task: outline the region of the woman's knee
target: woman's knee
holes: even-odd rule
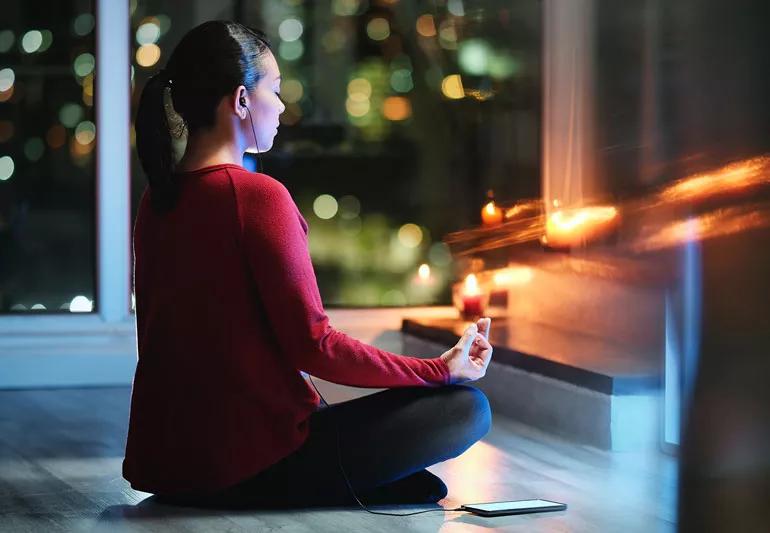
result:
[[[482,391],[474,387],[466,385],[449,385],[447,389],[447,408],[452,419],[454,428],[461,430],[472,442],[479,440],[487,434],[491,426],[491,411],[488,399]]]

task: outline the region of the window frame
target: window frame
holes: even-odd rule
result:
[[[0,316],[0,388],[131,384],[136,361],[136,340],[135,317],[131,312],[132,258],[131,250],[130,195],[130,22],[129,3],[109,0],[95,0],[96,62],[94,100],[97,132],[96,145],[96,289],[95,312],[87,313]]]

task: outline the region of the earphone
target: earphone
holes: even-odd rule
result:
[[[246,100],[244,96],[240,96],[239,100],[239,104],[246,109],[248,113],[254,137],[255,143],[257,150],[258,171],[263,174],[263,169],[261,157],[261,153],[259,149],[257,138],[253,122],[249,108],[246,104]]]

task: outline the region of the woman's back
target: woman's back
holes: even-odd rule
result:
[[[149,189],[143,196],[136,221],[134,238],[136,307],[139,356],[133,395],[125,474],[137,489],[153,492],[169,492],[227,485],[248,471],[257,471],[302,442],[302,420],[316,407],[317,397],[287,359],[281,358],[240,242],[240,228],[232,179],[251,181],[255,187],[272,178],[248,172],[237,165],[223,164],[182,175],[179,202],[172,212],[158,216],[152,209]]]

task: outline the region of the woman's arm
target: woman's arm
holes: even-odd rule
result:
[[[279,182],[265,175],[246,174],[242,176],[235,174],[231,176],[235,193],[243,247],[267,315],[283,353],[297,369],[336,383],[365,387],[387,387],[448,384],[450,380],[449,369],[443,358],[423,359],[393,354],[361,342],[333,328],[323,308],[307,244],[307,228],[288,190]]]

